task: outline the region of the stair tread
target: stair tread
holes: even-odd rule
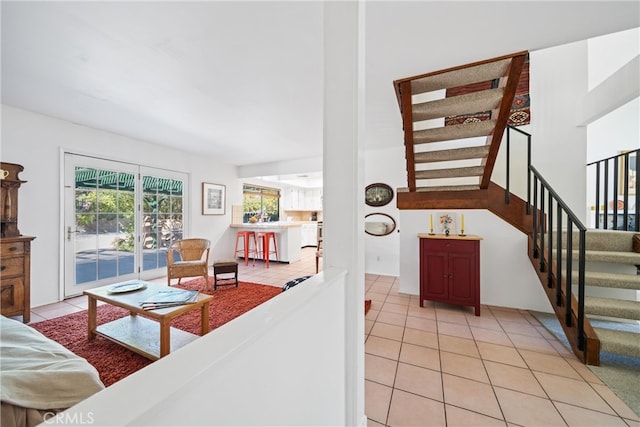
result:
[[[413,138],[414,144],[418,144],[445,141],[477,137],[488,136],[493,132],[496,124],[496,120],[487,120],[482,121],[429,129],[414,131]]]
[[[445,161],[459,160],[483,158],[487,156],[490,148],[488,145],[483,145],[479,146],[475,146],[452,149],[444,150],[437,150],[425,152],[415,153],[414,157],[415,163],[427,163]]]
[[[585,285],[588,286],[613,288],[624,289],[640,290],[640,275],[636,275],[616,273],[610,273],[590,271],[585,271]],[[578,274],[577,270],[572,272],[572,280],[574,284],[577,284]]]
[[[585,260],[589,262],[603,262],[632,265],[640,264],[640,253],[630,252],[620,252],[608,250],[585,250]],[[579,254],[579,250],[573,250],[572,255],[573,259],[578,259]],[[566,250],[562,249],[563,256],[566,256]]]
[[[463,95],[449,97],[432,101],[415,104],[412,107],[412,116],[414,122],[424,120],[468,114],[472,114],[487,111],[491,111],[499,107],[504,92],[503,88],[491,89],[468,93]]]
[[[613,230],[588,229],[586,232],[586,246],[587,250],[600,251],[631,252],[633,251],[633,236],[638,233],[634,232]],[[578,232],[573,231],[573,239],[574,245],[578,240]],[[567,233],[563,232],[563,236]]]
[[[610,298],[585,296],[585,312],[589,314],[623,319],[640,320],[640,301],[625,300]]]
[[[631,332],[615,330],[603,328],[594,328],[600,340],[601,350],[602,351],[626,355],[634,357],[640,357],[640,334]]]
[[[460,68],[442,73],[434,74],[411,81],[411,92],[413,95],[421,93],[475,83],[488,81],[505,76],[509,68],[511,62],[511,58],[508,58],[500,60],[468,67]]]
[[[470,177],[475,176],[481,176],[484,172],[484,167],[480,166],[475,166],[471,167],[451,168],[416,171],[415,174],[416,179],[425,179],[448,178]]]

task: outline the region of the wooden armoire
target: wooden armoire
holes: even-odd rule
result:
[[[31,242],[36,237],[24,236],[20,233],[18,226],[18,194],[20,187],[24,182],[17,175],[24,170],[22,165],[10,163],[0,162],[0,310],[1,314],[7,316],[22,316],[23,323],[28,323],[30,319],[30,286]]]

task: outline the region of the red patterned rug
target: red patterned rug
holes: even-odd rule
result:
[[[97,369],[104,384],[108,386],[152,363],[153,362],[121,346],[101,337],[91,341],[87,341],[87,310],[72,314],[32,324],[30,326],[84,358]],[[268,300],[282,292],[280,287],[243,282],[240,282],[238,288],[231,286],[220,287],[214,292],[212,281],[206,293],[215,296],[210,304],[210,314],[209,329],[213,330]],[[196,310],[172,320],[172,326],[196,334],[200,334],[200,311]],[[100,305],[97,310],[97,323],[102,324],[128,315],[128,311],[114,306]],[[204,279],[201,278],[183,283],[178,287],[188,289],[201,289]]]

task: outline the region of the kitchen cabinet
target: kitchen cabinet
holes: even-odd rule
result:
[[[304,223],[301,227],[301,247],[317,246],[317,231],[318,227],[317,223]]]
[[[422,308],[425,300],[475,307],[475,316],[480,316],[480,236],[452,236],[419,234],[420,242],[420,304]]]
[[[304,192],[304,210],[317,211],[322,210],[322,193],[321,189],[305,189]]]
[[[298,210],[299,202],[299,190],[295,188],[289,188],[284,191],[285,195],[283,202],[284,208],[286,210]]]
[[[322,189],[308,189],[290,188],[283,191],[284,197],[283,196],[282,208],[285,210],[296,210],[317,211],[322,210]]]

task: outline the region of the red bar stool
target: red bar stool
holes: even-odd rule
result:
[[[275,254],[277,260],[279,261],[278,250],[277,252],[276,233],[274,232],[256,232],[256,239],[259,249],[256,250],[258,254],[262,253],[262,257],[266,264],[267,269],[269,267],[270,255]],[[270,243],[271,239],[273,242],[273,250],[270,249]]]
[[[257,248],[256,233],[253,231],[238,231],[237,233],[235,247],[234,257],[238,257],[238,253],[244,254],[245,265],[248,265],[249,257],[249,251],[253,252],[254,258],[254,266],[257,255]],[[241,240],[243,243],[243,248],[238,249],[238,245]],[[251,240],[253,240],[253,249],[251,249]]]

